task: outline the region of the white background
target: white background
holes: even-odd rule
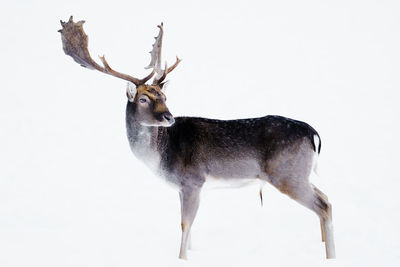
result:
[[[398,1],[195,1],[96,1],[83,3],[72,1],[3,1],[0,10],[1,65],[0,116],[0,266],[313,266],[400,266],[399,224],[399,155],[400,25]],[[126,101],[124,81],[80,67],[62,52],[59,19],[67,20],[72,13],[77,21],[85,18],[90,50],[94,58],[104,53],[113,69],[140,77],[148,73],[143,69],[150,61],[149,52],[161,20],[165,23],[164,58],[171,64],[177,54],[184,60],[169,78],[173,81],[167,91],[169,109],[176,116],[185,115],[229,119],[277,114],[305,121],[317,129],[322,137],[322,150],[319,162],[319,177],[312,175],[311,180],[327,194],[333,205],[337,260],[324,260],[324,247],[320,240],[319,221],[315,215],[268,185],[264,188],[264,208],[260,207],[257,187],[204,191],[199,212],[194,224],[192,238],[194,247],[187,262],[177,259],[180,239],[179,201],[177,192],[156,177],[132,155],[125,135],[124,112]]]

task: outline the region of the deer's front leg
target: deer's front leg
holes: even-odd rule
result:
[[[201,187],[183,187],[180,193],[181,209],[181,226],[182,230],[181,245],[180,249],[179,258],[183,259],[187,259],[188,238],[190,234],[190,230],[194,219],[196,215],[199,205],[199,199]]]

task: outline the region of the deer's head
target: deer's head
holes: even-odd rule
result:
[[[166,97],[163,92],[162,88],[166,84],[154,85],[141,85],[137,87],[133,83],[128,83],[127,88],[127,93],[128,101],[134,103],[135,115],[136,119],[144,126],[171,126],[175,121],[172,115],[169,111],[166,105]]]
[[[163,24],[158,25],[159,33],[154,44],[151,52],[151,62],[145,69],[152,69],[151,73],[142,79],[138,79],[132,76],[115,71],[109,65],[104,56],[100,57],[103,66],[99,65],[92,59],[88,50],[88,37],[83,30],[83,25],[84,21],[74,22],[71,16],[68,22],[61,21],[62,29],[58,31],[61,33],[64,52],[75,60],[79,64],[84,67],[102,72],[124,80],[128,81],[127,92],[128,101],[134,104],[137,119],[142,125],[149,126],[170,126],[174,123],[174,119],[172,115],[169,111],[166,105],[166,98],[163,91],[166,86],[165,77],[177,66],[181,60],[177,57],[175,63],[169,68],[166,63],[164,69],[161,68],[161,54],[163,31]],[[151,84],[145,84],[155,76]]]

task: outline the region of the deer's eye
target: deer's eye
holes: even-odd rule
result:
[[[140,103],[145,103],[148,101],[144,98],[141,98],[139,99]]]

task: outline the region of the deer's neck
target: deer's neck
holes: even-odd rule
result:
[[[160,159],[160,153],[158,152],[158,148],[160,140],[160,131],[159,127],[155,127],[143,126],[138,120],[136,116],[136,104],[128,102],[126,110],[126,122],[127,134],[129,142],[131,149],[135,156],[141,160],[153,170],[159,169]]]

